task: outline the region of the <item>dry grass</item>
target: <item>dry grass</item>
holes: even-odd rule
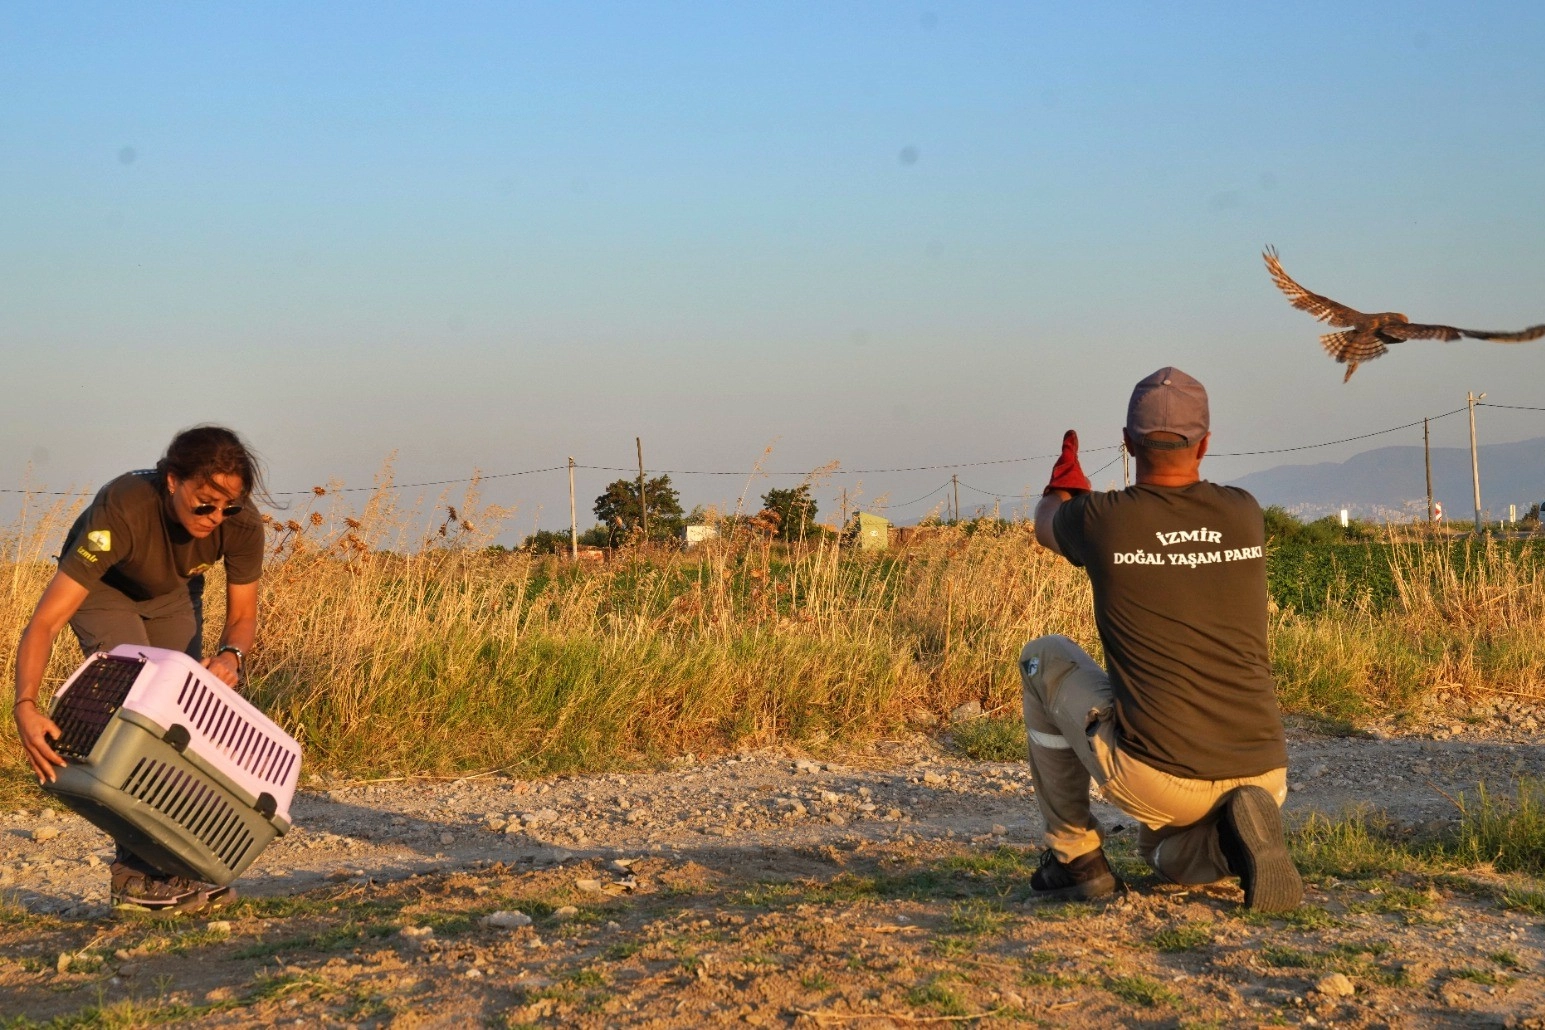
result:
[[[1019,688],[1014,661],[1024,641],[1040,633],[1063,632],[1098,654],[1084,575],[1038,547],[1024,523],[975,532],[949,527],[903,553],[867,556],[822,543],[791,550],[759,538],[724,539],[690,552],[628,552],[603,565],[578,568],[556,559],[489,551],[501,512],[481,507],[475,495],[434,507],[427,536],[424,512],[397,510],[383,487],[356,510],[322,490],[271,525],[260,638],[251,662],[254,697],[304,741],[312,767],[360,774],[498,768],[529,774],[613,767],[671,756],[777,743],[815,748],[863,743],[976,698],[990,714],[1016,720]],[[1373,611],[1355,591],[1313,616],[1274,610],[1270,630],[1284,708],[1349,720],[1408,709],[1439,689],[1475,697],[1497,689],[1528,695],[1545,676],[1545,572],[1495,548],[1457,566],[1451,550],[1400,542],[1389,550],[1400,597],[1395,610]],[[10,668],[17,636],[51,570],[50,560],[76,508],[62,505],[29,512],[1,537],[0,656]],[[56,686],[79,659],[72,640],[58,644],[48,676]],[[0,770],[13,781],[21,779],[20,751],[9,733],[0,744]],[[212,637],[221,624],[220,583],[211,582],[207,615]]]
[[[1371,605],[1354,583],[1327,609],[1308,617],[1287,609],[1272,615],[1272,647],[1281,700],[1287,709],[1353,721],[1408,712],[1438,693],[1470,702],[1494,695],[1545,700],[1545,569],[1534,544],[1522,549],[1488,541],[1471,549],[1457,549],[1446,542],[1390,539],[1385,545],[1386,561],[1396,588],[1396,603],[1381,610]]]

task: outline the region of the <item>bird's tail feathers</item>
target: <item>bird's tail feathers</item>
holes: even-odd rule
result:
[[[1337,361],[1341,363],[1367,361],[1380,356],[1387,352],[1385,344],[1372,334],[1349,330],[1347,331],[1321,335],[1320,340],[1325,351]]]

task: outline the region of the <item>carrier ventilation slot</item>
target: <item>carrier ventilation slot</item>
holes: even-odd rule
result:
[[[61,736],[52,745],[55,751],[68,760],[87,761],[102,732],[123,703],[143,667],[143,663],[137,659],[118,656],[102,655],[92,661],[57,700],[50,716],[61,728]]]
[[[176,701],[203,737],[233,760],[240,768],[270,783],[283,784],[293,764],[293,755],[251,724],[190,672]]]
[[[236,868],[255,842],[240,815],[219,793],[193,775],[151,758],[140,758],[124,782],[121,790],[165,815],[201,843],[228,868]]]

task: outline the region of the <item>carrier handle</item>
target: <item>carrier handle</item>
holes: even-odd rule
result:
[[[191,735],[187,728],[180,724],[173,724],[163,735],[162,740],[173,748],[180,754],[185,751],[191,740]]]

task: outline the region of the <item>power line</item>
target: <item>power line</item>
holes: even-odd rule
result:
[[[888,504],[884,505],[886,510],[899,509],[905,508],[929,498],[947,488],[951,485],[948,481],[926,494],[911,501],[898,504]]]
[[[1508,405],[1483,402],[1477,402],[1476,406],[1480,407],[1499,408],[1515,410],[1545,411],[1545,407],[1536,407],[1516,405]]]
[[[490,475],[481,475],[459,479],[435,481],[407,484],[386,484],[388,489],[413,489],[432,486],[453,485],[475,481],[480,482],[547,472],[564,471],[569,466],[565,465]],[[326,490],[327,494],[368,491],[374,491],[378,487],[346,487]],[[316,493],[314,489],[301,491],[275,491],[274,496],[294,496]]]
[[[1373,432],[1321,443],[1284,448],[1244,452],[1209,452],[1210,457],[1253,456],[1294,452],[1320,448],[1384,435],[1422,425],[1424,420],[1418,420],[1407,424]],[[1468,406],[1452,410],[1424,421],[1435,421],[1468,410]]]
[[[831,470],[831,475],[873,475],[1019,464],[1056,458],[1058,452],[1033,456],[905,467]],[[373,491],[379,489],[404,490],[486,481],[568,470],[564,465],[416,483],[361,487],[343,487],[326,490],[328,494]],[[1398,426],[1324,442],[1290,447],[1240,452],[1210,452],[1209,457],[1244,457],[1299,452],[1368,439],[1416,427],[1422,424],[1422,419]],[[651,469],[646,471],[657,475],[754,476],[810,476],[811,471],[719,470]],[[40,496],[81,496],[85,491],[52,491],[21,488],[0,488],[0,493]],[[1096,475],[1119,460],[1120,444],[1082,449],[1084,454],[1115,450],[1119,453],[1090,475]],[[576,464],[575,468],[597,471],[635,473],[633,468]],[[1545,407],[1488,403],[1476,405],[1492,408],[1533,411],[1545,411]],[[314,489],[275,491],[273,496],[298,496],[315,493]],[[1469,410],[1464,406],[1430,418],[1426,421],[1435,421]],[[946,483],[910,504],[926,499],[950,484]],[[967,487],[980,493],[1001,497],[1017,496],[998,494],[973,487]]]
[[[856,475],[889,474],[922,471],[929,471],[1021,463],[1051,459],[1059,456],[1059,451],[1047,454],[1007,459],[1001,459],[899,468],[853,469],[833,469],[829,475]],[[795,471],[739,470],[722,471],[709,470],[650,469],[647,472],[666,475],[749,476],[753,475],[772,476],[810,476],[810,470]],[[615,472],[633,472],[632,468],[604,466],[576,465],[576,468]],[[1119,448],[1119,444],[1086,449],[1085,454]]]
[[[1092,478],[1102,472],[1120,459],[1121,455],[1119,453],[1103,465],[1091,472],[1086,474],[1087,477]]]
[[[1023,494],[1003,494],[978,488],[961,481],[959,485],[975,492],[1002,499],[1016,500],[1021,498]]]

